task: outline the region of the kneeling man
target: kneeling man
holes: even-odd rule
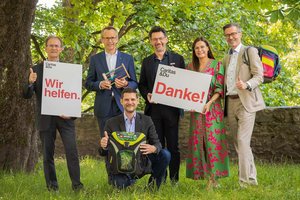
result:
[[[142,154],[148,158],[151,163],[151,175],[149,179],[149,186],[156,186],[157,190],[159,188],[165,176],[166,169],[170,162],[171,156],[168,150],[163,149],[156,132],[155,127],[150,117],[136,112],[137,107],[139,102],[138,96],[136,90],[129,88],[125,88],[122,92],[120,101],[124,108],[124,113],[118,116],[112,118],[107,121],[104,129],[105,131],[104,135],[100,142],[100,148],[99,153],[103,156],[108,156],[108,147],[109,139],[112,133],[117,131],[136,132],[141,132],[145,134],[146,138],[146,143],[140,145],[140,150]],[[125,188],[135,183],[137,178],[141,177],[134,174],[118,173],[116,174],[111,172],[107,158],[106,160],[106,165],[109,179],[109,183],[118,188]]]

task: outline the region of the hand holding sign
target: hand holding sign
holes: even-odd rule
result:
[[[71,119],[71,117],[63,115],[60,115],[61,118],[67,120],[67,119]]]
[[[147,99],[149,103],[154,103],[156,102],[152,101],[152,94],[150,93],[147,94]]]
[[[29,84],[33,84],[36,80],[37,78],[37,73],[34,72],[32,68],[30,68],[29,83]]]
[[[210,107],[212,103],[213,102],[209,101],[205,104],[202,114],[207,114],[208,111],[209,113]]]

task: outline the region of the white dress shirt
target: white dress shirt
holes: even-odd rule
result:
[[[226,95],[237,95],[236,80],[236,71],[237,65],[238,55],[240,51],[242,44],[240,43],[236,48],[231,50],[232,51],[232,55],[230,56],[230,60],[229,65],[227,71],[227,81],[226,83],[227,87],[227,91]]]

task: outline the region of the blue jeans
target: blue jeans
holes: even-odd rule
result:
[[[170,152],[166,149],[162,149],[159,153],[160,154],[149,154],[148,157],[150,160],[152,164],[152,171],[151,175],[149,179],[149,184],[153,184],[152,183],[154,180],[157,188],[159,188],[165,177],[165,173],[170,161],[171,157],[171,156]],[[136,178],[132,177],[131,175],[125,174],[111,174],[110,177],[109,183],[110,183],[114,186],[120,189],[122,189],[132,185],[136,182]]]

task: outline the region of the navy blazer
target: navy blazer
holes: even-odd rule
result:
[[[155,81],[157,70],[158,69],[154,67],[155,65],[155,59],[156,55],[152,54],[144,59],[142,63],[139,85],[139,90],[142,96],[145,100],[146,101],[145,114],[149,115],[149,114],[151,110],[151,105],[148,101],[147,96],[148,93],[152,93]],[[180,68],[185,69],[185,67],[184,58],[180,55],[176,53],[168,51],[169,61],[168,65]]]
[[[145,133],[146,137],[147,144],[154,145],[157,149],[156,153],[160,152],[162,148],[162,146],[158,138],[158,136],[156,132],[155,127],[152,120],[149,116],[144,115],[140,113],[136,113],[135,126],[135,131]],[[106,123],[104,130],[107,131],[108,135],[109,137],[113,131],[126,131],[124,115],[122,112],[122,114],[109,119]],[[100,155],[107,155],[107,150],[100,148],[99,151]]]
[[[116,88],[114,83],[111,90],[104,89],[100,89],[99,86],[100,82],[104,80],[102,74],[109,72],[106,60],[105,51],[97,54],[91,57],[89,69],[88,74],[85,85],[86,89],[92,91],[96,91],[96,95],[94,103],[94,112],[95,116],[100,117],[100,118],[105,117],[109,114],[111,106],[112,100],[112,92],[114,93],[114,97],[118,105],[119,109],[123,112],[123,107],[120,102],[120,98],[122,90],[122,88]],[[125,78],[128,82],[128,87],[135,89],[137,88],[137,82],[135,70],[133,57],[131,55],[118,51],[117,58],[116,67],[122,66],[120,64],[124,64],[131,78]]]

